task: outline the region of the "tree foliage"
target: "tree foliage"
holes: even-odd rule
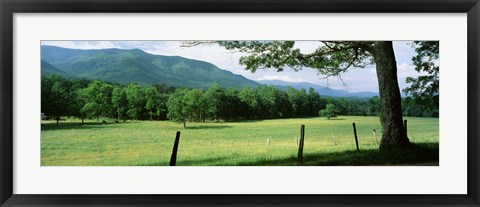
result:
[[[120,119],[126,120],[128,117],[127,113],[128,107],[128,102],[125,90],[121,87],[119,86],[115,86],[112,92],[112,103],[113,107],[117,114],[117,120],[122,120]]]
[[[68,114],[71,108],[70,107],[74,102],[72,98],[72,94],[70,91],[71,83],[62,77],[57,75],[52,75],[48,77],[43,79],[42,78],[41,87],[41,92],[42,96],[41,103],[42,112],[50,116],[54,117],[58,124],[60,117],[65,114]]]
[[[328,103],[325,109],[319,111],[319,115],[322,117],[327,117],[325,118],[329,119],[337,117],[338,113],[338,111],[334,104]]]
[[[153,86],[149,86],[151,87],[146,87],[144,88],[145,102],[146,102],[144,108],[148,111],[149,119],[153,121],[153,118],[157,118],[157,120],[164,111],[163,109],[164,103],[163,105],[164,100],[158,92],[156,88]]]
[[[218,122],[226,112],[224,103],[226,98],[226,96],[224,90],[218,83],[219,82],[216,82],[206,91],[204,100],[208,103],[207,110],[207,116],[212,117]]]
[[[168,107],[168,111],[167,116],[171,121],[179,123],[183,123],[184,128],[186,128],[186,123],[188,120],[188,112],[189,110],[187,106],[186,99],[186,93],[189,91],[186,89],[178,89],[169,97],[167,105]]]
[[[86,114],[90,118],[98,118],[102,116],[110,116],[113,110],[112,101],[111,103],[112,98],[113,86],[111,85],[97,80],[88,85],[88,87],[84,89],[82,93],[84,98],[86,102],[81,111]]]
[[[124,88],[126,95],[128,106],[127,114],[130,118],[135,120],[140,118],[143,114],[142,114],[144,107],[145,109],[146,102],[145,95],[144,91],[141,86],[135,83],[129,83],[131,84],[127,84],[125,88]]]
[[[439,41],[415,41],[412,45],[417,53],[412,59],[416,71],[424,73],[426,75],[421,75],[416,78],[411,77],[407,77],[406,82],[412,84],[403,90],[408,95],[413,97],[412,101],[417,105],[421,105],[438,117],[439,103]]]

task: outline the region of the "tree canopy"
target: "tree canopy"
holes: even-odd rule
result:
[[[439,104],[439,41],[415,41],[412,45],[417,53],[412,59],[416,71],[424,73],[416,78],[411,77],[407,77],[406,82],[412,84],[403,90],[407,95],[413,96],[413,100],[417,105],[421,105],[430,111],[438,116]]]
[[[334,104],[328,103],[330,104],[327,104],[326,108],[319,111],[319,115],[322,117],[327,117],[325,118],[329,119],[337,117],[338,113],[338,111]]]

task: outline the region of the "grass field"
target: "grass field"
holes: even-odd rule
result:
[[[187,123],[187,130],[180,124],[173,123],[169,121],[129,121],[125,123],[113,123],[106,125],[91,121],[83,125],[74,121],[61,122],[59,126],[49,121],[42,122],[41,141],[41,166],[157,166],[168,165],[176,132],[181,130],[181,135],[177,159],[177,165],[184,166],[234,166],[252,165],[263,166],[278,165],[282,166],[299,165],[296,158],[298,152],[297,143],[300,133],[300,125],[305,123],[304,165],[378,165],[407,164],[427,162],[438,162],[439,125],[438,118],[420,118],[408,117],[408,134],[410,141],[416,144],[412,149],[400,152],[380,152],[373,138],[372,129],[377,129],[378,139],[381,139],[381,128],[378,117],[358,117],[348,116],[330,120],[323,118],[307,118],[214,123]],[[359,142],[360,152],[356,152],[355,142],[352,127],[352,122],[356,123]],[[336,141],[335,145],[332,133]]]

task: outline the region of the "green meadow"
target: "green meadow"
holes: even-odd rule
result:
[[[408,121],[408,136],[414,146],[407,150],[399,151],[379,151],[373,135],[373,129],[376,129],[378,140],[381,140],[381,126],[378,117],[348,116],[341,116],[335,119],[329,120],[320,117],[246,121],[215,123],[187,123],[186,130],[183,125],[167,121],[128,121],[124,123],[115,123],[111,119],[106,126],[94,120],[87,120],[83,125],[77,120],[63,121],[58,126],[52,121],[42,121],[41,136],[41,166],[165,166],[169,164],[176,132],[181,132],[177,158],[177,166],[286,166],[305,165],[328,166],[373,165],[414,165],[426,163],[438,163],[439,153],[439,118],[427,118],[405,117]],[[297,144],[300,134],[300,127],[305,124],[304,161],[301,165],[297,160],[298,149]],[[352,122],[356,123],[360,152],[356,151]]]

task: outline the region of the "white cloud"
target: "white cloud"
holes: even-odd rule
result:
[[[415,70],[415,66],[411,64],[405,63],[403,63],[397,66],[397,76],[400,78],[413,77],[417,77],[421,75],[427,75],[427,73],[423,71],[418,72],[416,71]]]
[[[62,47],[66,48],[79,49],[98,49],[117,48],[122,48],[114,43],[115,42],[109,41],[42,41],[41,44],[44,45],[50,45]]]
[[[412,69],[414,68],[413,66],[408,64],[409,63],[403,63],[399,65],[397,65],[397,76],[399,79],[408,77],[413,75],[417,75],[415,71]]]
[[[393,44],[393,46],[395,50],[395,55],[398,56],[408,56],[413,54],[411,53],[415,50],[412,47],[412,41],[394,41]],[[409,58],[411,58],[410,56]]]
[[[300,78],[294,78],[289,76],[283,75],[266,75],[256,79],[259,80],[280,80],[288,82],[299,82],[304,81]]]
[[[295,48],[299,48],[301,53],[307,54],[310,53],[314,52],[322,43],[318,41],[296,41],[294,46]]]

